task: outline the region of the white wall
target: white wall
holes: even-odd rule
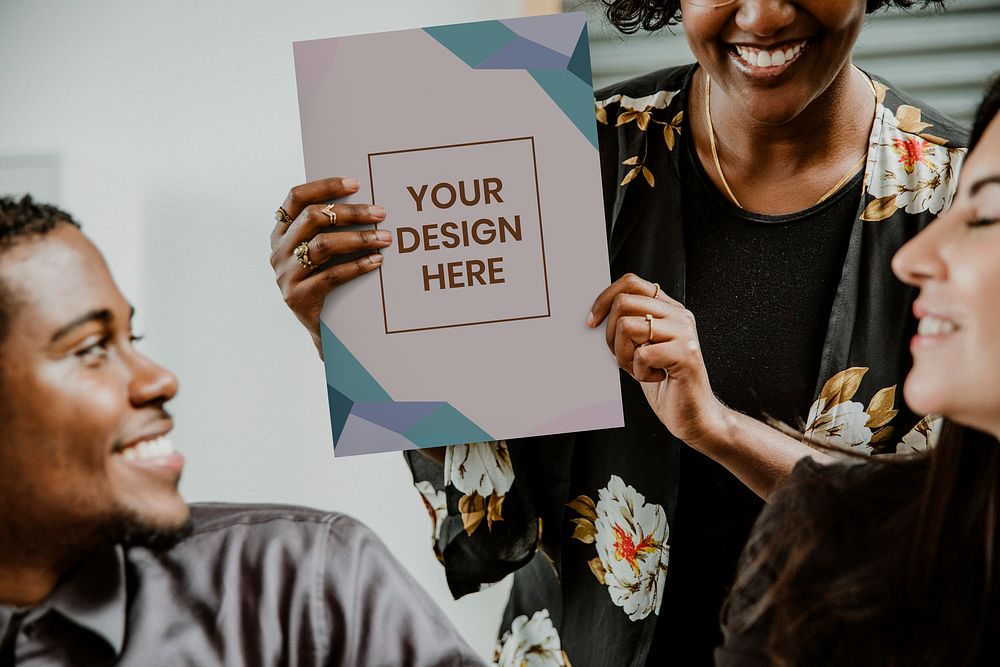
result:
[[[178,373],[183,389],[172,405],[177,424],[173,440],[189,461],[181,488],[188,499],[295,503],[345,511],[367,522],[440,603],[477,651],[490,655],[507,587],[498,587],[456,603],[447,592],[441,567],[431,556],[428,518],[399,454],[333,459],[323,371],[307,336],[284,307],[267,262],[273,212],[290,186],[304,180],[291,41],[521,14],[523,0],[397,0],[201,1],[96,1],[0,0],[0,179],[0,191],[19,188],[15,168],[19,157],[49,155],[41,163],[57,165],[57,184],[48,194],[76,217],[104,251],[126,295],[138,306],[138,330],[147,334],[145,350]],[[381,100],[355,100],[344,90],[344,104],[396,104],[403,115],[410,100],[394,99],[389,89]],[[34,173],[25,182],[48,182]]]

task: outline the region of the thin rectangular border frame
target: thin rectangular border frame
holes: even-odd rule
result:
[[[548,282],[543,226],[540,201],[540,189],[538,181],[537,160],[534,136],[526,136],[503,139],[472,142],[368,153],[369,181],[372,197],[372,205],[377,204],[372,165],[372,158],[378,156],[481,145],[529,140],[531,148],[533,173],[534,177],[540,241],[546,302],[546,313],[521,317],[461,323],[428,327],[388,330],[387,312],[382,267],[378,267],[383,315],[384,330],[387,335],[422,331],[537,319],[551,317],[551,303]]]

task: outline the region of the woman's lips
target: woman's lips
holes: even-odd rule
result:
[[[733,44],[730,48],[731,57],[745,73],[758,78],[765,78],[775,76],[785,71],[801,57],[807,46],[809,40],[802,40],[795,42],[788,42],[768,48],[754,46],[743,44]]]
[[[935,336],[948,334],[958,329],[958,327],[953,321],[937,316],[928,315],[919,320],[918,326],[918,334],[928,336]]]
[[[913,338],[911,342],[911,349],[933,345],[942,342],[961,328],[953,321],[942,317],[925,314],[919,319],[917,333]]]

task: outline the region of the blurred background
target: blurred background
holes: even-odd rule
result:
[[[307,336],[283,305],[268,263],[268,239],[275,210],[291,186],[304,180],[291,42],[306,39],[586,8],[590,13],[595,85],[691,60],[680,26],[654,35],[618,36],[605,25],[599,12],[574,0],[367,0],[234,1],[0,0],[0,194],[30,193],[71,212],[106,255],[120,285],[137,308],[137,332],[147,333],[144,350],[180,375],[182,390],[172,405],[177,424],[173,440],[189,461],[181,488],[189,500],[296,503],[347,512],[367,522],[446,611],[477,651],[490,658],[508,586],[498,586],[455,603],[430,548],[429,521],[399,453],[333,459],[323,369]],[[872,17],[857,49],[857,62],[956,118],[967,122],[988,73],[1000,70],[1000,0],[956,0],[947,14],[884,12]],[[394,98],[391,89],[379,100],[357,100],[345,90],[344,103],[408,105],[419,101]]]

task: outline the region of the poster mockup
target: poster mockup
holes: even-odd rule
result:
[[[461,24],[300,42],[293,44],[307,180],[338,176],[360,179],[361,190],[340,202],[380,204],[387,216],[377,227],[393,233],[380,268],[336,288],[325,303],[321,319],[330,413],[336,454],[350,455],[623,426],[618,369],[604,342],[604,331],[585,327],[591,303],[610,282],[587,33],[583,12]]]

